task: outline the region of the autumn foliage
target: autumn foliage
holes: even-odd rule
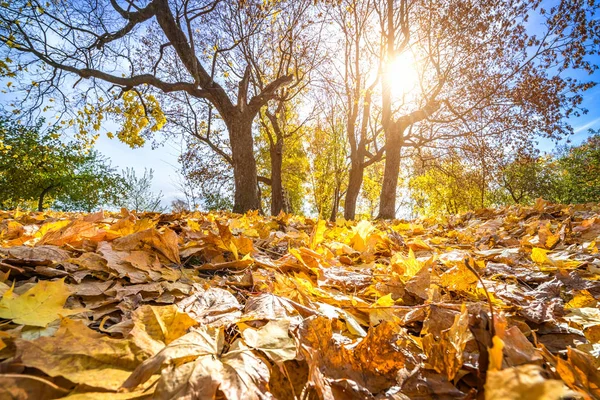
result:
[[[565,395],[591,399],[600,397],[599,349],[600,315],[598,309],[600,260],[596,240],[600,233],[600,206],[560,206],[538,200],[535,206],[486,209],[446,218],[401,222],[325,222],[284,214],[269,219],[254,213],[135,214],[130,212],[85,214],[0,212],[0,399],[140,399],[144,398],[319,399],[557,399]]]

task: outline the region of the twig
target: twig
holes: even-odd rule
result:
[[[487,289],[480,275],[469,263],[469,259],[465,258],[464,262],[466,267],[474,274],[482,285],[485,292],[490,310],[492,323],[491,324],[490,332],[493,338],[495,335],[495,315],[491,298]]]

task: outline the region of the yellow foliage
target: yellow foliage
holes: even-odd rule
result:
[[[166,124],[166,118],[157,99],[152,94],[140,94],[132,89],[123,93],[122,97],[103,104],[99,99],[98,104],[86,104],[83,109],[78,112],[76,122],[79,127],[78,139],[93,143],[98,136],[88,136],[89,131],[99,131],[106,116],[110,116],[121,122],[121,126],[116,135],[119,140],[134,148],[143,146],[145,142],[143,131],[151,133],[159,131]],[[108,137],[113,137],[113,133],[108,133]]]

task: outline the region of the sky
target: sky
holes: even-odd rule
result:
[[[117,139],[110,139],[104,135],[101,135],[96,144],[96,149],[111,160],[111,165],[120,171],[128,167],[134,169],[138,177],[142,176],[145,169],[153,169],[153,174],[152,191],[156,193],[162,192],[163,196],[162,201],[162,206],[170,209],[171,202],[178,198],[184,199],[183,193],[178,189],[178,163],[179,149],[175,143],[169,142],[155,149],[152,149],[151,143],[147,142],[145,146],[136,149],[132,149],[127,145],[121,142]]]

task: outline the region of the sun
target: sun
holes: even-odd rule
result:
[[[413,56],[410,52],[403,52],[392,60],[388,66],[388,69],[385,78],[391,88],[392,96],[396,98],[401,98],[414,92],[420,90],[419,83],[419,75],[417,67],[417,63]]]

